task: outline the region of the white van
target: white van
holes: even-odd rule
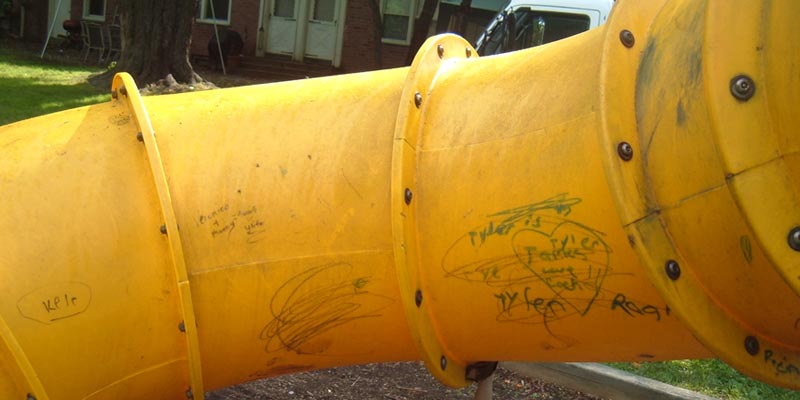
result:
[[[614,0],[511,0],[497,15],[490,23],[478,39],[475,47],[480,55],[492,55],[532,47],[551,42],[580,33],[605,23],[614,4]]]

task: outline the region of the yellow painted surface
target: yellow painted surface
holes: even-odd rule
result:
[[[116,77],[112,101],[0,127],[0,292],[0,397],[50,399],[202,398],[204,391],[276,375],[352,364],[421,359],[438,379],[451,386],[466,385],[465,368],[479,361],[633,361],[718,356],[749,375],[776,385],[799,388],[800,253],[788,247],[787,232],[800,223],[796,97],[800,90],[796,69],[800,45],[780,38],[798,34],[787,14],[799,15],[796,3],[669,0],[641,2],[620,0],[605,27],[551,45],[480,59],[464,40],[448,34],[428,40],[410,68],[222,90],[141,98],[127,74]],[[746,73],[757,83],[754,97],[743,101],[730,96],[730,79]],[[623,162],[616,150],[622,140],[631,144],[634,158]],[[622,45],[618,35],[626,28],[637,38],[631,49]],[[668,276],[664,267],[671,259],[680,265],[680,276]]]

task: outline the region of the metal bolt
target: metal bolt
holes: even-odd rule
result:
[[[165,225],[161,225],[160,228],[160,232],[163,234],[167,234],[167,227]]]
[[[184,332],[186,331],[185,326],[184,320],[178,323],[178,328],[180,332]]]
[[[439,44],[437,47],[437,51],[439,59],[443,58],[445,51],[445,49],[443,45]]]
[[[406,188],[404,194],[404,200],[407,205],[409,205],[411,202],[413,195],[412,191],[408,188]]]
[[[37,400],[37,399],[33,394],[29,393],[28,393],[26,397],[26,400]]]
[[[754,94],[755,90],[755,83],[749,76],[745,75],[738,75],[731,79],[730,84],[730,90],[732,95],[737,99],[742,101],[746,101],[750,99]]]
[[[119,93],[123,95],[123,96],[127,96],[127,89],[123,86],[122,85],[119,89]]]
[[[758,354],[759,352],[759,343],[758,339],[753,336],[748,336],[745,338],[744,345],[745,349],[747,353],[754,356]]]
[[[624,161],[630,161],[633,157],[634,152],[632,146],[627,142],[622,141],[618,144],[617,148],[617,152],[620,158]]]
[[[440,365],[442,370],[445,370],[447,366],[447,359],[443,354],[440,359]]]
[[[187,399],[193,399],[193,393],[191,387],[190,387],[185,391],[185,395]]]
[[[788,237],[788,243],[791,248],[796,251],[800,251],[800,226],[796,226],[798,227],[795,227],[789,232]]]
[[[626,29],[621,31],[619,35],[621,42],[625,47],[630,48],[634,46],[635,42],[635,37],[632,32]]]
[[[472,54],[472,49],[468,47],[465,48],[466,56],[468,58],[470,58]]]
[[[415,303],[417,307],[420,307],[422,303],[423,299],[423,296],[421,290],[417,289],[415,293]]]
[[[138,141],[142,142],[144,141],[142,132],[137,132],[137,135],[136,136]]]
[[[498,364],[497,362],[493,362],[481,361],[483,362],[478,362],[467,365],[465,372],[465,378],[469,380],[478,382],[482,381],[492,375],[496,369]]]
[[[665,265],[665,270],[668,277],[673,281],[679,279],[681,274],[681,270],[679,265],[676,261],[672,260],[668,260]]]
[[[414,96],[414,102],[416,107],[418,108],[421,106],[422,102],[422,97],[421,93],[417,92],[416,92]]]
[[[117,90],[112,90],[111,95],[112,99],[116,99],[118,98],[118,94]]]

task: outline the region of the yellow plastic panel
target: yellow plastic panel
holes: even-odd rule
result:
[[[369,74],[359,74],[314,80],[314,85],[292,82],[206,92],[146,98],[168,176],[173,201],[181,206],[176,209],[190,275],[247,264],[333,253],[384,250],[392,248],[389,208],[389,178],[391,162],[391,137],[384,134],[393,130],[403,70],[388,70]]]
[[[780,71],[782,64],[789,65],[793,54],[797,54],[797,44],[785,39],[793,34],[787,32],[792,26],[796,35],[796,23],[789,18],[769,20],[773,14],[798,15],[800,5],[796,2],[783,2],[779,8],[767,2],[756,2],[744,0],[726,1],[709,1],[704,37],[704,51],[702,57],[704,65],[704,75],[708,82],[708,97],[713,121],[716,125],[716,139],[719,143],[720,156],[725,164],[727,173],[735,174],[773,159],[780,154],[779,142],[771,120],[771,109],[779,110],[787,106],[779,104],[771,104],[772,87],[766,85],[764,77],[765,72],[774,68]],[[743,75],[751,78],[754,84],[754,92],[749,100],[736,99],[731,92],[732,79]],[[780,49],[787,52],[781,53],[781,60],[773,65],[765,65],[764,50],[769,54]],[[777,30],[782,35],[774,38],[764,36],[771,30]],[[772,45],[776,41],[785,42],[777,48],[764,47],[768,44]],[[779,86],[790,84],[790,79],[775,83]],[[781,27],[780,22],[787,24]]]
[[[796,104],[800,103],[800,92],[795,90],[800,84],[800,74],[797,73],[796,66],[800,64],[800,53],[797,49],[796,41],[785,39],[796,34],[796,22],[795,17],[799,11],[797,2],[790,0],[773,0],[768,6],[761,23],[764,43],[761,49],[765,86],[769,88],[769,105],[770,119],[775,131],[782,155],[795,154],[800,151],[800,136],[796,134],[800,128],[800,121],[796,117]],[[800,176],[800,171],[794,170],[794,177]],[[799,183],[795,182],[795,188],[800,187]]]
[[[641,157],[628,162],[643,169],[647,177],[645,190],[652,192],[656,207],[652,212],[653,217],[634,222],[631,231],[637,241],[659,243],[642,247],[641,251],[654,282],[682,320],[717,355],[741,370],[778,385],[793,386],[798,381],[792,373],[784,374],[772,363],[774,354],[781,354],[787,365],[794,365],[798,357],[794,325],[800,312],[797,283],[797,258],[785,241],[798,209],[791,183],[783,175],[782,162],[768,160],[776,154],[769,148],[774,141],[765,110],[756,111],[762,119],[741,121],[746,106],[763,107],[769,88],[760,87],[750,99],[735,99],[729,86],[719,82],[719,60],[706,58],[706,52],[719,56],[715,46],[731,45],[730,36],[722,38],[706,33],[718,29],[717,10],[724,8],[728,20],[744,20],[745,44],[752,42],[758,25],[751,21],[760,14],[756,9],[719,7],[719,2],[671,1],[661,10],[647,40],[647,47],[638,70],[636,107]],[[730,114],[723,121],[712,118],[721,110]],[[752,17],[733,17],[733,11]],[[766,132],[762,136],[752,134],[759,129]],[[724,69],[738,63],[724,63]]]
[[[432,100],[439,90],[439,79],[457,69],[457,66],[474,60],[466,60],[478,55],[469,43],[456,35],[446,34],[427,39],[423,44],[410,67],[404,82],[395,124],[392,160],[392,224],[397,275],[404,307],[414,341],[429,371],[441,381],[450,386],[459,387],[468,385],[466,374],[467,362],[449,349],[437,329],[436,319],[429,301],[425,301],[427,283],[424,278],[427,264],[420,254],[420,230],[417,216],[419,199],[414,200],[414,194],[424,176],[419,175],[420,142],[424,140],[425,127],[428,122],[427,114],[434,109]]]
[[[701,357],[706,353],[678,321],[651,285],[634,283],[644,278],[625,234],[621,229],[606,185],[594,135],[585,135],[597,121],[591,112],[578,119],[503,139],[468,146],[424,152],[420,164],[422,173],[420,222],[423,259],[437,260],[425,268],[426,300],[431,297],[441,336],[450,350],[471,362],[498,358],[511,360],[576,361],[602,357],[618,360],[654,360],[668,357]],[[670,337],[669,356],[660,343]],[[545,149],[560,162],[531,149]],[[642,335],[641,331],[658,331],[659,335]],[[492,351],[481,344],[491,342]],[[603,329],[590,329],[603,324]],[[580,334],[592,330],[592,335]]]
[[[201,327],[200,334],[206,387],[216,388],[265,377],[338,366],[345,362],[352,364],[417,359],[405,318],[398,318],[403,312],[392,263],[394,258],[390,251],[374,252],[365,251],[269,262],[203,272],[192,278],[193,290],[197,297],[196,308]]]
[[[649,31],[656,15],[665,4],[665,0],[644,1],[630,0],[618,0],[608,20],[604,26],[605,38],[602,44],[602,50],[598,88],[600,99],[599,106],[601,111],[599,117],[602,122],[600,151],[604,153],[604,166],[609,176],[609,183],[621,221],[625,225],[642,218],[657,207],[652,197],[652,193],[647,189],[648,183],[640,163],[629,163],[621,159],[618,154],[618,148],[623,143],[629,143],[633,151],[633,160],[642,158],[642,148],[647,143],[640,143],[636,128],[635,100],[639,66],[647,44]],[[629,31],[633,38],[633,44],[629,47],[623,44],[620,36]]]
[[[126,392],[137,393],[142,386],[136,375],[179,360],[180,367],[164,369],[150,376],[147,386],[174,387],[177,394],[188,388],[184,337],[177,327],[181,319],[176,281],[169,263],[170,256],[165,236],[158,231],[162,222],[158,200],[143,146],[136,138],[136,129],[126,107],[120,101],[64,112],[28,121],[22,130],[17,123],[0,129],[0,140],[5,156],[0,161],[0,189],[3,193],[0,241],[4,250],[0,260],[0,287],[6,300],[0,303],[0,311],[51,399],[76,399],[102,392],[111,384]]]
[[[0,318],[0,333],[2,337],[0,339],[0,376],[5,377],[0,382],[0,394],[8,398],[23,398],[31,395],[39,399],[49,399],[33,368],[14,337],[12,332],[4,321]]]
[[[767,372],[764,378],[784,387],[796,378],[774,373],[775,368],[760,365],[766,361],[764,352],[755,356],[748,353],[744,343],[748,336],[756,337],[760,343],[766,340],[772,343],[772,351],[781,353],[794,363],[799,359],[796,345],[797,319],[800,314],[800,299],[782,279],[754,240],[754,235],[740,218],[733,198],[728,190],[721,188],[704,194],[684,203],[680,207],[663,212],[663,219],[676,246],[682,250],[681,276],[673,283],[678,286],[697,285],[709,295],[708,303],[696,299],[686,303],[691,308],[684,310],[682,304],[675,307],[686,314],[693,314],[705,307],[713,308],[718,316],[727,315],[737,327],[723,330],[716,323],[690,324],[699,338],[709,338],[707,346],[719,354],[728,354],[727,362],[742,370]],[[723,342],[735,343],[735,347],[728,349],[717,348]],[[714,208],[714,213],[704,212]],[[683,271],[691,272],[684,277]],[[697,240],[705,237],[712,240]]]
[[[795,292],[800,293],[800,253],[787,245],[791,230],[800,226],[800,170],[792,160],[800,148],[797,132],[798,121],[796,109],[798,76],[795,66],[800,56],[800,43],[785,38],[799,35],[793,16],[800,14],[800,3],[783,1],[761,3],[742,1],[735,4],[715,3],[709,11],[709,28],[706,33],[707,63],[706,74],[709,78],[709,98],[720,155],[724,161],[734,195],[743,215],[751,226],[761,247]],[[734,96],[730,86],[730,79],[746,75],[751,81],[753,88],[752,97],[742,99]],[[742,20],[741,26],[731,27],[730,18]]]
[[[639,131],[640,159],[634,162],[643,166],[649,179],[649,188],[660,208],[671,207],[698,194],[725,185],[725,176],[715,151],[713,138],[704,132],[710,132],[711,125],[706,115],[702,61],[702,36],[704,25],[705,8],[703,1],[672,1],[659,14],[659,23],[651,30],[638,72],[636,99],[637,126]]]

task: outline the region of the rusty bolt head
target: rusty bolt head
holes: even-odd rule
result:
[[[746,101],[750,99],[754,95],[755,89],[755,83],[749,76],[745,75],[738,75],[731,79],[730,84],[730,90],[732,95],[737,99],[741,101]]]
[[[415,303],[417,307],[420,307],[422,303],[423,299],[423,296],[421,290],[417,289],[415,293]]]
[[[437,52],[438,56],[440,59],[443,58],[445,51],[444,45],[440,44],[437,46]]]
[[[618,144],[617,148],[617,152],[620,158],[624,161],[630,161],[633,157],[634,152],[632,146],[627,142],[623,141]]]
[[[758,339],[753,336],[748,336],[745,338],[744,345],[745,349],[747,353],[754,356],[758,354],[759,352],[759,348],[760,348]]]
[[[635,37],[631,31],[626,29],[621,31],[619,35],[621,43],[626,47],[629,48],[633,47],[635,43]]]
[[[470,47],[466,47],[465,50],[467,59],[468,57],[469,59],[472,55],[472,49]]]
[[[673,281],[679,279],[681,272],[680,265],[674,260],[668,260],[665,264],[665,271],[668,277]]]
[[[423,98],[420,92],[416,92],[414,96],[414,102],[416,107],[418,108],[421,106]]]
[[[440,359],[440,365],[442,370],[445,370],[447,366],[447,359],[443,354]]]
[[[118,90],[120,91],[118,92],[124,96],[127,96],[127,88],[126,90],[125,86],[121,86]]]
[[[791,248],[796,251],[800,251],[800,225],[790,230],[788,237],[788,243]]]
[[[408,188],[406,188],[404,194],[404,200],[407,205],[409,205],[410,204],[413,197],[413,192]]]
[[[144,141],[142,132],[137,132],[137,135],[136,136],[138,141],[142,142]]]

